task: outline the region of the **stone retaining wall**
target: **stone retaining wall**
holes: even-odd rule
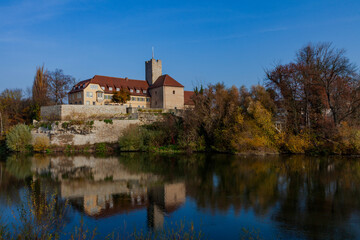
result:
[[[52,124],[51,130],[46,129],[41,127],[37,129],[32,130],[33,139],[35,140],[38,136],[44,136],[49,138],[50,144],[54,145],[63,146],[72,145],[76,146],[83,145],[100,143],[104,142],[111,143],[117,142],[119,137],[123,134],[124,129],[132,125],[137,125],[141,124],[141,120],[112,120],[112,124],[101,121],[94,121],[92,125],[90,133],[80,133],[82,127],[87,125],[74,126],[71,130],[65,130],[61,127],[63,122],[57,122]]]
[[[53,121],[61,121],[72,120],[76,119],[77,120],[81,119],[85,120],[90,119],[96,119],[115,118],[120,117],[126,113],[126,106],[117,106],[107,105],[103,106],[101,105],[97,106],[91,105],[56,105],[52,106],[45,106],[41,107],[41,114],[42,120]]]

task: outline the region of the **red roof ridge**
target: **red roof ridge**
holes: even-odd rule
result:
[[[112,78],[126,80],[126,79],[128,80],[135,81],[139,81],[143,82],[147,80],[132,79],[127,77],[114,77],[102,75],[94,75],[94,77],[90,79],[94,79],[95,77],[99,77]]]

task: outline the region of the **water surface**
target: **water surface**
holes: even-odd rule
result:
[[[196,154],[190,155],[156,155],[141,153],[130,153],[105,157],[91,155],[73,156],[58,155],[54,156],[37,155],[33,156],[23,156],[13,155],[4,157],[0,163],[0,196],[1,220],[10,223],[14,222],[13,212],[22,204],[24,193],[36,192],[35,202],[49,194],[55,194],[60,204],[67,202],[70,207],[65,216],[65,232],[70,231],[82,220],[89,229],[97,228],[99,237],[103,237],[114,231],[124,235],[140,229],[147,231],[155,231],[172,227],[179,222],[192,222],[195,229],[201,230],[205,238],[216,239],[239,239],[243,233],[242,228],[254,229],[265,239],[360,239],[360,161],[355,158],[330,156],[325,157],[284,156],[249,157],[217,154],[217,155]]]

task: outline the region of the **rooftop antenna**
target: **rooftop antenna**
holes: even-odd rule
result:
[[[154,59],[154,47],[152,47],[152,59]]]

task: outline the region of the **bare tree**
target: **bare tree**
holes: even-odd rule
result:
[[[65,99],[66,98],[68,93],[71,89],[72,87],[75,83],[75,78],[69,75],[65,75],[61,69],[54,69],[56,70],[52,72],[48,72],[47,75],[49,87],[48,87],[50,99],[51,98],[55,104],[63,104]]]
[[[321,95],[324,107],[330,111],[332,116],[334,125],[337,125],[348,116],[352,114],[356,109],[360,107],[359,88],[358,83],[359,79],[356,73],[356,68],[345,55],[346,50],[333,48],[331,43],[321,43],[316,45],[310,44],[299,51],[297,55],[297,64],[302,67],[305,71],[302,71],[302,76],[306,83],[310,84],[313,88],[317,87],[320,91],[316,92]]]

